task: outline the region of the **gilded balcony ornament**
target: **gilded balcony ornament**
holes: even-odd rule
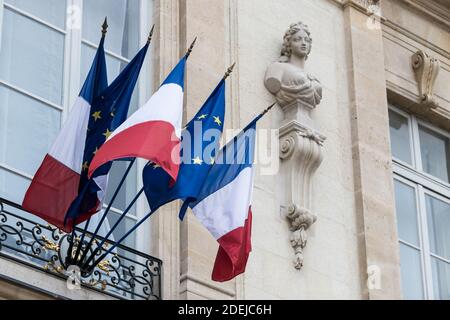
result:
[[[46,236],[42,236],[41,239],[43,241],[43,245],[45,249],[57,252],[59,251],[59,245],[45,237]]]
[[[86,240],[81,244],[79,235],[81,230],[77,229],[74,235],[65,233],[61,234],[58,229],[49,225],[42,225],[31,219],[26,219],[22,213],[26,212],[21,206],[0,197],[0,257],[13,255],[18,264],[22,263],[31,268],[47,272],[69,280],[73,275],[82,286],[88,287],[120,299],[147,300],[161,298],[161,279],[162,261],[158,259],[127,247],[119,246],[125,252],[126,256],[116,252],[112,253],[107,262],[102,261],[100,265],[88,273],[74,265],[73,260],[67,258],[71,237],[75,235],[77,240],[70,254],[75,255],[78,245],[86,246]],[[108,242],[109,247],[112,242]]]
[[[105,272],[109,277],[110,271],[110,262],[108,260],[104,260],[102,261],[97,265],[99,269]]]

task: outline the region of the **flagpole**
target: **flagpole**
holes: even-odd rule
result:
[[[75,228],[73,228],[72,233],[72,235],[69,242],[68,255],[69,260],[68,261],[72,262],[72,252],[75,238],[76,234],[75,232]],[[107,30],[109,26],[107,22],[107,16],[106,16],[103,23],[101,27],[101,35],[102,33],[101,39],[105,39],[107,32]],[[83,240],[84,242],[84,236],[90,222],[90,218],[89,218],[86,223],[84,233],[83,231],[82,239],[80,242],[81,245]],[[77,252],[75,258],[75,263],[78,257],[80,245],[77,248]]]
[[[96,231],[93,235],[88,245],[83,252],[80,262],[81,263],[86,256],[88,252],[91,248],[94,240],[94,238],[97,234],[101,224],[102,224],[105,219],[108,212],[115,198],[114,196],[107,209],[104,213],[100,222],[96,229]],[[197,36],[195,38],[189,47],[185,55],[186,59],[188,59],[193,50],[194,47],[197,40]],[[118,224],[123,218],[126,215],[122,214],[120,218],[110,230],[110,231],[106,237],[103,238],[107,239],[111,233],[114,231]],[[147,44],[150,44],[154,30],[154,24],[148,37]],[[136,198],[132,201],[131,205],[133,205],[136,200],[137,202],[137,197],[144,191],[143,187],[139,192]],[[122,178],[122,184],[128,175],[129,171],[127,168],[127,170]],[[101,246],[101,245],[94,250],[94,256]],[[92,260],[88,258],[88,262],[83,265],[85,265]],[[78,253],[76,256],[76,262],[78,259]],[[83,238],[86,231],[86,228],[83,234]],[[116,189],[115,196],[117,193],[118,189]],[[122,185],[119,185],[119,189],[120,187]],[[102,245],[104,242],[102,240]]]
[[[123,236],[119,240],[112,244],[112,246],[102,255],[98,259],[94,261],[93,265],[89,268],[88,268],[88,272],[92,271],[98,263],[99,263],[109,254],[119,245],[132,233],[143,223],[155,212],[150,211],[150,212],[135,225]],[[93,254],[83,267],[88,267],[88,263],[90,262],[95,255]]]
[[[82,268],[86,267],[89,263],[91,261],[92,261],[96,254],[97,254],[104,244],[109,237],[114,231],[120,223],[125,217],[128,212],[129,212],[140,196],[143,192],[145,188],[141,188],[141,189],[133,199],[122,214],[121,214],[119,218],[115,223],[110,229],[106,236],[104,236],[99,245],[98,243],[96,248],[86,262],[82,264]],[[86,254],[88,252],[87,247],[85,250]],[[91,237],[91,243],[94,238],[95,237]]]
[[[88,252],[92,246],[94,240],[96,236],[97,236],[100,229],[116,198],[122,186],[132,167],[135,162],[136,158],[134,158],[129,164],[124,175],[123,176],[116,189],[105,211],[104,211],[102,216],[94,232],[91,236],[91,238],[88,244],[84,250],[82,255],[80,259],[80,263],[84,260]],[[86,225],[85,232],[87,232],[87,227]],[[76,254],[76,258],[78,258],[78,254]],[[77,262],[78,259],[74,260]]]
[[[105,17],[104,22],[102,26],[102,37],[104,38],[106,35],[108,27],[109,27],[107,21],[107,17]]]
[[[193,50],[194,47],[197,40],[197,36],[196,36],[188,49],[185,55],[186,59],[188,59]]]
[[[85,257],[92,246],[93,241],[105,219],[107,214],[109,211],[117,195],[117,194],[121,187],[131,168],[134,163],[134,158],[130,164],[122,178],[121,182],[115,192],[110,204],[108,205],[107,209],[104,213],[88,245],[83,252],[80,262],[82,262]],[[150,45],[154,31],[155,25],[153,25],[148,36],[146,44],[148,46]],[[91,218],[89,218],[86,223],[85,227],[82,234],[81,243],[82,244],[84,240]],[[106,17],[104,23],[102,27],[102,33],[104,38],[107,31],[108,26]],[[78,262],[78,257],[81,249],[80,245],[77,249],[75,256],[75,262]]]
[[[83,266],[90,272],[104,259],[132,233],[151,216],[154,212],[151,211],[144,217],[135,225],[121,238],[117,241],[113,243],[111,247],[102,254],[99,258],[95,260],[91,267],[88,268],[89,263],[95,256],[98,251],[96,250],[90,258]],[[264,116],[274,107],[276,103],[273,103],[268,107],[261,113],[251,123],[257,119],[259,120]],[[225,73],[225,78],[229,76],[235,64],[233,64],[228,70],[226,74]],[[103,244],[107,237],[104,238]]]

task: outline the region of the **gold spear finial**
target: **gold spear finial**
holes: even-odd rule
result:
[[[261,114],[261,116],[263,116],[267,113],[275,106],[276,102],[274,103],[264,110]]]
[[[197,39],[197,37],[195,37],[195,38],[191,44],[185,56],[186,56],[187,59],[190,55],[193,49]]]
[[[228,78],[232,72],[236,64],[236,62],[234,62],[227,70],[224,76],[224,80]]]
[[[156,25],[153,25],[147,40],[147,44],[150,44],[152,39],[153,34],[155,26]]]
[[[102,35],[105,36],[107,32],[108,26],[107,22],[107,18],[106,16],[103,24],[102,27]]]

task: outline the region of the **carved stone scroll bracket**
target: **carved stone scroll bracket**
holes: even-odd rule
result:
[[[412,66],[415,72],[417,82],[418,82],[419,91],[421,102],[423,105],[429,108],[434,108],[438,107],[438,103],[435,99],[434,92],[434,87],[440,68],[440,64],[439,60],[430,56],[423,51],[420,50],[412,56]]]
[[[307,209],[301,208],[294,204],[288,207],[287,214],[287,218],[290,224],[290,229],[292,232],[290,239],[291,244],[294,249],[295,256],[294,261],[294,267],[299,270],[303,267],[303,250],[307,243],[307,230],[317,219],[316,215]]]
[[[313,123],[309,116],[310,108],[298,101],[291,105],[282,109],[285,111],[285,119],[284,124],[280,129],[280,150],[282,183],[284,184],[284,193],[285,197],[282,206],[291,231],[290,241],[295,253],[294,266],[297,269],[301,269],[303,265],[303,251],[307,242],[307,231],[310,227],[317,219],[316,215],[311,211],[312,203],[312,180],[313,176],[323,159],[322,148],[326,137],[321,134],[309,125]],[[303,116],[301,117],[292,117],[294,114]]]

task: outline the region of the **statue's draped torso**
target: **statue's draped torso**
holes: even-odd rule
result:
[[[319,104],[322,97],[322,89],[320,83],[317,79],[300,68],[289,63],[275,62],[269,68],[268,74],[278,74],[279,76],[277,80],[280,82],[275,92],[272,92],[281,108],[296,101],[304,104],[312,108]]]

